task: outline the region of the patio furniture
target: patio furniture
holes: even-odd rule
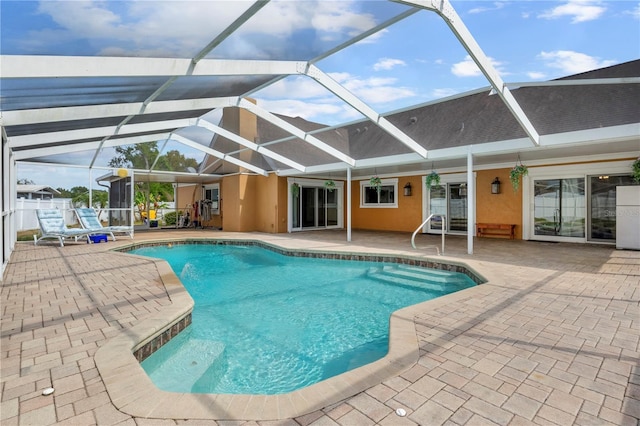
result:
[[[94,233],[110,234],[114,242],[116,240],[114,233],[127,234],[133,239],[133,226],[103,226],[98,217],[96,211],[92,208],[78,208],[74,210],[79,219],[82,226],[86,229],[90,230]]]
[[[42,234],[40,238],[36,238],[34,234],[34,244],[37,245],[39,241],[49,238],[56,238],[60,241],[60,246],[64,247],[64,239],[73,237],[77,243],[78,238],[84,237],[87,238],[87,242],[90,242],[88,236],[96,232],[91,230],[76,228],[69,228],[66,226],[62,211],[55,209],[37,209],[36,212],[37,217]]]

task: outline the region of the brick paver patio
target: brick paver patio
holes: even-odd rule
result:
[[[115,409],[94,360],[94,353],[106,342],[173,303],[154,262],[107,250],[130,243],[126,237],[106,244],[69,244],[61,249],[54,243],[38,246],[19,242],[6,270],[1,290],[1,390],[0,421],[3,425],[96,424],[165,425],[183,424],[222,425],[418,425],[637,425],[640,418],[640,251],[618,251],[609,246],[560,244],[488,239],[477,240],[474,256],[467,255],[465,238],[447,237],[446,259],[465,262],[491,280],[464,296],[430,302],[413,318],[420,348],[420,361],[402,374],[328,407],[293,419],[259,422],[134,418]],[[236,234],[208,231],[171,231],[136,233],[136,241],[187,236],[247,238],[260,239],[286,247],[361,252],[417,253],[410,250],[409,234],[354,232],[352,243],[346,243],[344,232],[318,232],[287,235]],[[419,236],[420,252],[435,257],[435,251],[424,244],[439,244],[439,236]],[[55,387],[54,395],[42,396],[42,389]],[[406,411],[404,418],[395,413],[400,407]]]

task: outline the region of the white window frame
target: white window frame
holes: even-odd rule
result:
[[[370,180],[366,180],[360,181],[360,208],[398,208],[398,178],[392,178],[388,179],[381,179],[381,186],[393,186],[394,190],[394,203],[365,203],[365,189],[372,187]]]
[[[430,209],[430,189],[426,185],[427,174],[421,177],[422,187],[422,219],[424,222],[431,213]],[[451,173],[440,175],[440,185],[447,186],[447,184],[456,183],[467,183],[467,173]],[[446,234],[452,234],[467,235],[470,229],[475,237],[475,222],[471,227],[468,222],[467,228],[467,232],[457,231],[450,232],[447,225]],[[432,230],[429,222],[422,227],[422,233],[431,233],[440,234],[442,230]],[[446,210],[447,222],[449,219],[449,195],[447,192],[446,197]],[[473,201],[473,207],[474,217],[476,217],[476,203],[477,197],[474,192]],[[477,172],[473,172],[473,187],[475,192],[477,187],[476,182]]]
[[[523,240],[530,240],[564,242],[592,243],[602,243],[597,241],[588,240],[589,222],[591,220],[589,212],[590,193],[588,185],[588,177],[593,175],[608,174],[620,174],[629,173],[629,166],[627,161],[612,161],[608,162],[600,162],[534,167],[529,167],[529,172],[527,176],[523,176],[521,186],[523,193]],[[534,235],[534,203],[533,199],[534,189],[534,182],[537,180],[552,179],[567,179],[570,178],[583,178],[585,181],[585,196],[586,200],[585,223],[585,237],[552,237],[538,236]],[[601,242],[604,244],[612,244],[608,242]]]
[[[206,199],[206,191],[208,190],[212,190],[217,189],[218,193],[218,200],[215,200],[215,204],[212,204],[211,214],[214,215],[220,215],[220,201],[221,197],[220,190],[220,183],[216,183],[212,184],[207,184],[202,187],[202,196],[203,200]]]
[[[291,187],[293,184],[297,184],[301,187],[325,188],[325,180],[302,178],[287,178],[287,228],[289,233],[302,231],[332,229],[340,229],[344,227],[343,219],[344,215],[343,210],[343,201],[344,187],[345,183],[342,181],[335,182],[335,190],[337,193],[337,208],[338,224],[334,226],[322,227],[317,228],[311,227],[302,228],[302,227],[293,228],[293,196],[291,192]]]

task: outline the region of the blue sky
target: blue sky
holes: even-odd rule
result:
[[[1,7],[1,46],[3,54],[40,54],[192,57],[251,3],[246,1],[208,1],[12,1],[2,0]],[[452,0],[454,8],[503,79],[508,82],[548,80],[640,58],[640,1],[460,1]],[[422,11],[317,63],[318,67],[379,112],[386,112],[486,86],[487,82],[443,21],[435,13]],[[217,48],[211,58],[308,59],[406,9],[404,5],[374,0],[344,1],[273,1],[240,31]],[[336,97],[307,77],[291,76],[253,95],[261,106],[272,111],[328,124],[350,121],[361,117]],[[68,182],[56,186],[68,187]]]

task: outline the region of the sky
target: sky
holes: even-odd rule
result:
[[[252,3],[247,1],[84,1],[1,1],[0,8],[2,54],[192,57]],[[565,0],[561,1],[477,1],[451,0],[453,7],[503,80],[513,82],[549,80],[640,58],[640,1]],[[384,113],[488,86],[488,82],[441,18],[432,12],[421,11],[318,62],[316,66],[378,112]],[[235,34],[218,46],[208,58],[307,60],[408,9],[403,5],[379,0],[359,1],[331,1],[290,0],[271,2]],[[291,76],[250,95],[266,110],[332,125],[359,119],[361,115],[307,76]],[[78,182],[75,169],[64,172],[21,166],[19,176],[42,184],[55,178],[58,187],[69,188]]]

